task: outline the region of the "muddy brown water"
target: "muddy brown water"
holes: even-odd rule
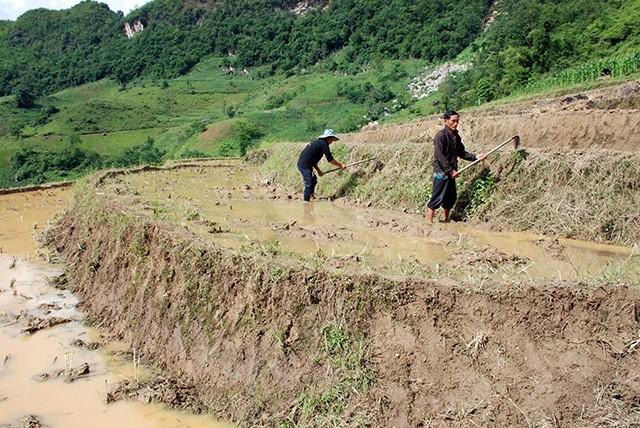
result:
[[[134,378],[133,365],[121,355],[129,348],[124,343],[107,342],[97,351],[73,345],[78,339],[87,344],[100,341],[100,332],[83,324],[83,314],[76,309],[77,300],[72,293],[53,288],[48,281],[61,272],[62,267],[46,263],[47,253],[36,245],[35,237],[70,201],[71,189],[48,189],[0,196],[0,247],[3,251],[0,255],[0,427],[23,427],[22,419],[29,415],[35,415],[43,426],[72,428],[125,426],[169,428],[177,427],[212,428],[229,428],[236,425],[215,420],[211,417],[170,410],[164,406],[139,402],[125,401],[105,404],[107,390],[121,380]],[[15,318],[21,314],[41,317],[56,316],[71,321],[31,333],[25,332],[24,318]],[[62,376],[43,381],[42,376],[78,367],[87,362],[90,373],[72,382],[65,382]],[[149,372],[142,367],[136,374],[140,379]]]
[[[179,223],[191,230],[207,236],[220,245],[242,249],[276,245],[279,251],[291,252],[304,257],[312,257],[320,252],[326,257],[357,259],[364,268],[382,269],[395,274],[404,274],[408,265],[417,263],[435,273],[445,267],[451,271],[488,258],[518,259],[517,266],[478,268],[473,274],[540,279],[580,280],[605,274],[631,258],[638,259],[635,248],[556,238],[534,233],[500,232],[481,230],[462,223],[428,224],[423,216],[386,210],[360,207],[326,199],[303,203],[298,195],[259,185],[262,180],[255,168],[238,163],[202,168],[149,171],[117,178],[107,184],[105,188],[132,195],[133,199],[147,205],[152,215]],[[455,275],[462,279],[469,274],[469,269],[464,269]]]

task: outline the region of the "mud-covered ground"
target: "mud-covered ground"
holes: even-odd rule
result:
[[[393,147],[384,148],[384,168],[331,179],[341,184],[319,188],[323,200],[302,204],[298,180],[251,165],[185,164],[166,170],[144,169],[135,174],[107,173],[95,177],[78,195],[73,206],[48,237],[50,247],[66,258],[67,270],[63,286],[77,293],[89,318],[138,350],[143,359],[171,378],[181,380],[181,393],[193,394],[195,408],[242,426],[315,427],[333,426],[410,427],[524,426],[529,427],[631,427],[640,425],[640,310],[637,244],[610,246],[572,240],[572,236],[593,236],[595,241],[624,242],[638,233],[637,175],[605,175],[625,201],[602,205],[597,219],[587,206],[583,213],[577,203],[534,205],[549,195],[538,184],[562,168],[575,173],[562,195],[582,195],[583,187],[598,188],[597,164],[582,166],[588,159],[627,163],[632,169],[638,141],[637,81],[623,86],[518,105],[462,112],[463,134],[471,144],[488,147],[517,133],[533,148],[524,162],[510,168],[518,174],[499,176],[497,191],[509,184],[504,199],[532,197],[525,206],[556,217],[559,225],[550,236],[535,229],[535,215],[511,236],[509,217],[525,217],[525,213],[502,208],[468,224],[428,224],[417,207],[424,195],[413,196],[413,188],[401,173],[404,158],[393,157]],[[441,126],[432,119],[345,136],[362,154],[377,149],[369,140],[398,142],[398,152],[407,151],[406,144],[429,143],[430,130]],[[405,185],[397,198],[376,198]],[[548,175],[523,175],[525,169],[546,170]],[[562,144],[560,156],[548,155],[556,144]],[[567,156],[578,160],[565,168]]]
[[[456,250],[452,259],[461,266],[454,274],[446,268],[410,263],[390,274],[363,268],[358,256],[293,256],[269,241],[249,239],[241,251],[227,250],[215,244],[216,237],[225,233],[219,224],[207,223],[204,213],[189,220],[148,219],[147,214],[173,215],[156,206],[95,200],[88,206],[80,206],[66,218],[55,245],[75,263],[68,273],[70,287],[81,296],[89,317],[140,350],[144,359],[187,384],[182,388],[198,397],[196,409],[238,422],[242,426],[275,426],[289,422],[298,426],[586,426],[632,426],[637,423],[638,383],[638,289],[619,283],[601,282],[599,286],[553,279],[516,279],[524,257],[493,248]],[[428,235],[440,237],[444,248],[465,236],[447,229],[450,225],[422,226]],[[244,224],[240,200],[224,195],[210,198],[239,215],[230,217]],[[561,255],[565,248],[557,241],[544,239],[533,244]],[[396,229],[381,215],[367,223],[373,230]],[[297,239],[312,242],[320,229],[300,227]],[[418,232],[402,232],[402,221],[395,220],[398,234],[406,240]],[[340,241],[346,230],[317,240]],[[132,194],[120,183],[120,194]],[[197,225],[212,228],[202,234]]]
[[[355,206],[343,198],[322,198],[308,204],[301,203],[297,193],[261,182],[259,169],[242,161],[202,161],[192,167],[183,164],[179,169],[150,170],[128,175],[119,175],[103,183],[104,192],[122,195],[154,217],[179,224],[219,245],[244,251],[270,251],[291,254],[294,258],[324,257],[328,266],[356,271],[377,271],[392,275],[403,275],[411,273],[442,277],[485,279],[491,277],[517,279],[577,279],[599,275],[612,265],[619,265],[632,254],[632,249],[618,245],[607,245],[548,236],[531,232],[499,232],[478,229],[476,225],[458,222],[431,224],[422,216],[389,209]]]

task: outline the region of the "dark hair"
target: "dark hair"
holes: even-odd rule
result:
[[[452,110],[447,110],[443,115],[443,119],[449,119],[454,115],[459,115],[456,111]]]

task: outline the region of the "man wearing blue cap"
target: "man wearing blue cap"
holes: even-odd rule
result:
[[[298,169],[302,175],[304,183],[304,201],[309,201],[314,197],[315,187],[317,183],[317,178],[313,170],[314,168],[319,176],[323,176],[323,171],[318,167],[318,163],[324,155],[326,160],[339,168],[344,169],[344,165],[333,158],[329,146],[332,142],[340,140],[339,139],[333,129],[325,129],[324,133],[317,138],[308,143],[302,151],[299,157],[297,164]]]

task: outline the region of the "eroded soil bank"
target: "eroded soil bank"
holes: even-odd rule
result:
[[[461,118],[459,129],[464,140],[473,146],[492,147],[514,135],[519,135],[527,147],[534,148],[583,150],[588,149],[597,149],[611,151],[637,151],[640,146],[640,80],[617,84],[601,80],[599,89],[578,92],[565,89],[543,98],[497,105],[489,105],[460,112]],[[404,124],[384,126],[373,126],[361,132],[344,135],[344,139],[352,143],[431,143],[433,136],[443,125],[438,116],[429,116]]]
[[[616,281],[596,285],[555,280],[496,280],[485,277],[461,280],[415,275],[388,275],[360,268],[357,261],[336,266],[320,257],[301,259],[263,245],[239,252],[216,244],[215,239],[190,231],[183,222],[158,218],[158,206],[142,203],[124,187],[106,193],[107,173],[78,194],[75,204],[48,240],[68,261],[66,286],[78,294],[92,322],[102,325],[140,351],[143,360],[191,386],[198,397],[198,409],[245,426],[630,426],[640,423],[638,408],[640,402],[639,301],[638,289]]]

